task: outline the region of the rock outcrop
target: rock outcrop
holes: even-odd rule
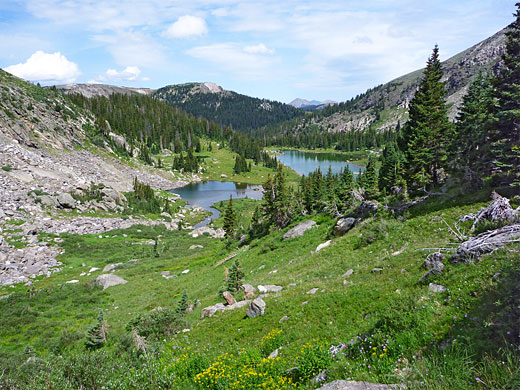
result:
[[[283,239],[289,239],[299,237],[303,235],[306,231],[311,229],[315,227],[316,226],[316,222],[311,220],[308,220],[297,225],[289,230],[283,235]]]
[[[100,285],[103,289],[104,290],[110,287],[111,287],[122,284],[126,284],[127,282],[126,280],[116,275],[112,274],[103,274],[99,276],[94,280],[94,283]]]

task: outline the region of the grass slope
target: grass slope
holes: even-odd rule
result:
[[[366,221],[318,253],[314,253],[317,246],[330,238],[335,221],[329,217],[313,216],[318,226],[297,239],[282,240],[283,231],[273,231],[270,235],[252,242],[247,250],[239,251],[236,257],[245,273],[244,282],[259,285],[273,284],[283,286],[283,292],[264,297],[267,306],[265,315],[252,319],[245,317],[245,308],[215,314],[212,318],[200,319],[202,308],[223,301],[218,292],[232,260],[216,266],[231,251],[220,241],[206,237],[192,238],[185,232],[169,232],[163,229],[138,227],[97,236],[63,236],[63,271],[41,280],[33,287],[0,288],[0,295],[15,291],[8,299],[0,300],[0,350],[21,353],[29,344],[40,355],[83,351],[84,333],[95,321],[97,309],[102,308],[109,326],[110,343],[99,354],[85,355],[97,359],[113,350],[115,354],[103,363],[117,372],[126,335],[125,325],[138,314],[158,307],[175,308],[182,292],[187,290],[190,302],[198,299],[202,303],[185,317],[191,332],[166,337],[155,363],[134,363],[126,376],[140,385],[125,384],[126,388],[138,388],[144,384],[153,388],[257,388],[248,382],[223,385],[219,380],[227,375],[248,375],[244,368],[261,371],[266,363],[253,356],[265,356],[281,345],[278,358],[269,363],[278,367],[268,369],[270,380],[279,383],[268,388],[289,388],[279,378],[286,378],[285,370],[297,367],[300,388],[315,387],[306,380],[327,367],[327,379],[352,379],[391,383],[408,383],[411,388],[460,389],[469,387],[511,389],[520,384],[518,357],[511,351],[518,343],[519,293],[520,270],[518,243],[496,252],[476,264],[446,266],[444,274],[431,281],[446,286],[447,292],[434,294],[417,281],[424,272],[420,266],[431,248],[445,247],[455,241],[444,221],[451,224],[463,215],[478,210],[488,202],[472,202],[470,198],[435,202],[412,213],[406,219],[382,216]],[[116,262],[125,264],[114,272],[129,282],[103,291],[89,284],[100,271],[81,277],[80,272]],[[332,362],[324,356],[323,348],[353,342]],[[160,235],[159,258],[148,241]],[[235,206],[245,212],[253,208],[249,199]],[[160,276],[161,270],[180,275],[169,281]],[[78,284],[64,284],[70,279],[80,279]],[[202,249],[188,249],[193,244],[203,245]],[[349,269],[355,271],[349,277],[342,276]],[[138,263],[127,263],[132,258],[140,259]],[[212,374],[211,367],[221,367]],[[315,287],[315,294],[307,293]]]

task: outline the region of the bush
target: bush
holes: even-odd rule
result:
[[[315,340],[314,341],[303,345],[297,358],[298,373],[300,380],[308,380],[319,373],[321,371],[327,368],[332,362],[332,357],[327,344],[325,341]]]
[[[148,339],[157,341],[172,334],[177,330],[183,327],[184,323],[181,317],[174,311],[170,309],[157,309],[145,314],[142,313],[128,323],[126,327],[128,331],[135,329],[139,335]]]
[[[7,171],[5,172],[9,172],[12,171],[13,167],[10,165],[4,165],[3,167],[2,165],[2,170]]]

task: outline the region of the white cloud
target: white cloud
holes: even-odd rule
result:
[[[111,79],[120,80],[127,80],[132,81],[138,79],[139,75],[140,75],[141,71],[138,67],[134,66],[127,66],[124,70],[120,71],[118,71],[114,69],[108,69],[106,72],[106,76]]]
[[[247,46],[243,47],[244,52],[252,54],[274,54],[274,49],[268,49],[265,44],[261,43],[257,45]]]
[[[156,67],[164,64],[165,60],[165,48],[157,42],[149,35],[142,32],[136,32],[131,31],[127,32],[119,32],[115,34],[107,35],[97,35],[93,37],[94,40],[105,45],[107,49],[114,58],[117,64],[121,66],[127,66],[129,63],[135,66],[149,68]]]
[[[204,35],[208,33],[208,29],[206,23],[204,19],[199,17],[189,15],[185,15],[180,17],[175,23],[171,24],[168,28],[164,33],[165,36],[171,38],[186,38]]]
[[[46,83],[73,83],[81,73],[76,63],[70,61],[63,55],[59,52],[52,53],[46,53],[42,51],[36,51],[25,63],[21,63],[4,68],[6,71],[24,79],[32,81],[36,81]]]
[[[211,62],[223,69],[231,72],[241,78],[249,80],[267,78],[272,79],[275,73],[273,66],[279,60],[271,56],[266,56],[257,52],[249,52],[245,50],[246,48],[234,43],[224,43],[205,46],[195,47],[186,51],[187,54],[193,57]]]

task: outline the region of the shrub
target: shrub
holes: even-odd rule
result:
[[[9,172],[12,171],[13,167],[10,165],[4,165],[3,167],[2,165],[2,170],[7,171],[5,172]]]
[[[274,329],[262,338],[260,348],[263,356],[266,357],[278,348],[283,344],[283,334],[282,330]]]
[[[315,339],[314,341],[303,345],[297,358],[298,373],[300,380],[307,380],[318,374],[321,371],[328,367],[332,361],[332,357],[326,342]]]
[[[135,329],[139,335],[150,340],[158,340],[172,334],[176,330],[182,327],[183,322],[176,312],[170,309],[157,309],[147,313],[141,313],[127,324],[126,329],[130,331]]]

